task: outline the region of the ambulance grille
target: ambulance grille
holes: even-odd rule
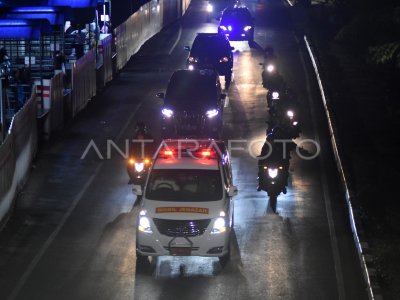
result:
[[[163,235],[174,237],[177,236],[186,236],[191,237],[201,235],[204,233],[210,223],[211,219],[195,220],[174,220],[158,219],[154,218],[153,221],[157,228],[159,232]]]

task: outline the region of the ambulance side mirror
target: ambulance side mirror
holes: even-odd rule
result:
[[[228,195],[229,197],[233,197],[237,195],[238,193],[238,188],[235,186],[230,186],[228,189]]]

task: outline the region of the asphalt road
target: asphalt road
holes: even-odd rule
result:
[[[224,140],[234,140],[231,144],[237,148],[249,146],[257,155],[265,135],[267,112],[266,91],[261,84],[262,49],[269,45],[274,47],[278,56],[280,68],[287,82],[298,94],[303,107],[303,134],[295,143],[301,144],[304,139],[313,139],[319,143],[322,152],[314,160],[305,160],[294,154],[291,163],[290,185],[287,194],[279,196],[277,215],[270,210],[266,193],[256,191],[257,162],[246,150],[232,150],[234,181],[240,190],[235,200],[235,222],[232,261],[223,269],[217,259],[196,257],[159,257],[143,268],[136,268],[135,249],[135,237],[137,209],[136,198],[129,185],[123,157],[114,147],[107,156],[107,140],[111,140],[122,149],[133,132],[136,121],[145,120],[154,136],[159,137],[161,100],[154,96],[157,92],[165,90],[168,79],[175,69],[183,68],[187,54],[182,47],[192,43],[196,32],[215,32],[218,21],[206,22],[205,1],[193,0],[188,13],[181,21],[171,25],[144,45],[107,89],[90,102],[88,107],[56,138],[42,147],[28,182],[16,205],[13,216],[0,234],[0,299],[366,299],[366,293],[347,217],[345,204],[329,143],[329,136],[321,102],[309,62],[292,30],[284,3],[276,0],[255,2],[245,2],[252,10],[256,19],[256,47],[250,48],[246,42],[231,42],[235,49],[234,80],[229,90],[224,116]],[[92,147],[82,160],[85,150],[91,141],[97,146],[99,154]],[[303,145],[308,154],[314,154],[316,149],[309,143]],[[222,9],[226,3],[219,3],[217,7]]]

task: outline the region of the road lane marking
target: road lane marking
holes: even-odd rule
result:
[[[227,108],[229,105],[229,98],[227,94],[225,100],[224,104],[224,108]]]
[[[326,172],[323,166],[323,163],[325,159],[322,150],[319,156],[319,167],[322,174],[322,183],[323,195],[326,211],[327,217],[331,243],[331,247],[333,255],[335,270],[338,293],[338,299],[341,300],[345,299],[345,292],[343,274],[339,252],[338,244],[332,211],[331,202],[328,190],[328,186]],[[305,62],[300,49],[299,49],[298,53],[301,61],[305,76],[306,86],[307,92],[309,96],[308,99],[315,138],[318,144],[321,145],[320,140],[319,134],[316,128],[318,128],[314,112],[313,104],[311,100],[311,94],[310,79],[307,71]]]
[[[175,42],[169,51],[168,54],[171,55],[171,53],[172,53],[179,42],[182,34],[182,27],[183,26],[179,25],[179,30],[177,38]]]
[[[14,300],[18,295],[23,287],[38,264],[65,224],[76,207],[100,171],[103,165],[104,165],[104,161],[101,161],[95,169],[93,174],[89,178],[81,190],[76,196],[73,200],[70,206],[66,212],[63,216],[60,222],[40,249],[23,274],[10,294],[7,298],[7,300]],[[142,105],[147,97],[143,97],[143,100],[139,103],[130,116],[120,131],[116,138],[116,144],[121,139],[123,134]]]

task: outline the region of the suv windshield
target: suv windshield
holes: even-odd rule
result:
[[[221,175],[219,170],[178,169],[153,169],[148,182],[146,192],[146,198],[150,200],[167,201],[197,202],[216,201],[222,199],[222,184]]]
[[[176,74],[171,80],[166,91],[165,104],[172,107],[186,109],[202,107],[208,108],[210,105],[216,105],[217,95],[216,81],[214,76],[202,75],[198,73],[189,74],[185,72],[184,73]]]
[[[192,56],[196,56],[198,57],[203,56],[207,56],[220,58],[224,56],[229,56],[231,49],[229,44],[222,38],[218,36],[208,36],[206,37],[197,37],[194,42],[192,47],[191,54]]]

